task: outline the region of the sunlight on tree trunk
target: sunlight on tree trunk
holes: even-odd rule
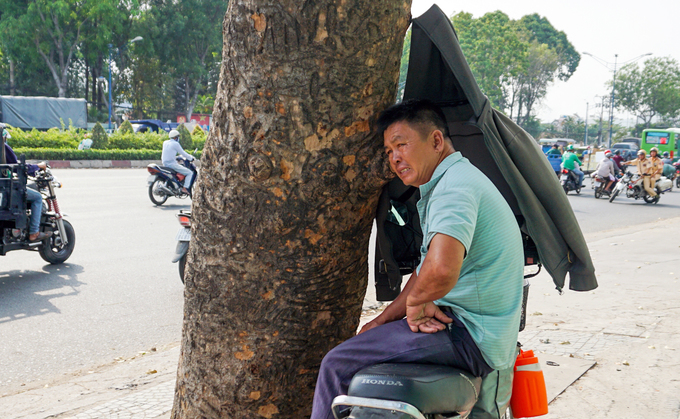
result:
[[[379,112],[394,102],[404,35],[409,24],[410,1],[376,0],[320,0],[312,3],[287,0],[231,0],[225,19],[223,59],[211,130],[204,151],[198,188],[193,204],[194,225],[186,277],[184,329],[172,418],[308,418],[319,363],[327,351],[356,332],[367,281],[368,242],[378,194],[389,175],[382,154],[382,140],[371,132]]]

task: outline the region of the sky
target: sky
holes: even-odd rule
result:
[[[544,122],[550,122],[564,115],[577,115],[584,119],[588,105],[589,124],[600,117],[599,109],[594,108],[595,103],[601,101],[597,96],[610,95],[611,91],[605,87],[606,82],[612,79],[615,57],[618,53],[618,69],[621,64],[647,53],[654,54],[637,61],[640,66],[648,58],[669,56],[680,62],[680,0],[649,0],[642,2],[603,0],[572,0],[568,2],[520,0],[507,1],[495,0],[469,1],[453,0],[412,0],[412,17],[417,17],[427,11],[433,4],[437,4],[448,17],[463,11],[470,13],[476,18],[499,9],[515,21],[525,15],[536,13],[547,18],[556,29],[564,32],[577,51],[582,54],[580,63],[576,71],[567,82],[556,81],[549,89],[547,95],[537,110],[538,117]],[[635,117],[617,109],[614,122],[626,125],[636,124]],[[583,55],[585,51],[612,65],[608,68],[591,57]],[[608,119],[608,111],[603,117]]]

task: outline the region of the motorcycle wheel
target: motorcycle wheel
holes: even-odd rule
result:
[[[567,185],[565,184],[566,185],[562,185],[565,193],[566,194],[568,195],[569,189]]]
[[[184,254],[180,259],[178,263],[179,265],[179,274],[183,285],[184,283],[184,279],[185,269],[187,258],[187,254]]]
[[[68,244],[63,245],[58,235],[54,235],[43,244],[39,251],[41,257],[47,262],[51,264],[60,264],[66,261],[70,256],[74,250],[76,238],[74,230],[71,224],[67,221],[63,220],[65,232],[68,240]]]
[[[596,189],[595,187],[594,196],[597,200],[598,199],[602,196],[602,189],[601,187],[597,187]]]
[[[581,188],[579,187],[578,186],[575,190],[578,196],[579,193],[580,195]]]
[[[650,204],[654,204],[658,202],[659,200],[660,195],[657,193],[658,194],[654,197],[652,197],[646,194],[643,196],[643,200],[647,203]]]
[[[158,188],[161,185],[166,181],[158,177],[149,187],[148,193],[150,198],[151,202],[158,206],[162,205],[168,200],[168,195],[159,191]]]
[[[680,176],[677,176],[675,181],[676,183],[676,187],[679,188],[680,188]]]
[[[613,202],[620,192],[619,189],[615,189],[612,193],[609,199],[610,204],[612,202]]]

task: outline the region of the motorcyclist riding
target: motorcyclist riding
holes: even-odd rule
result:
[[[40,218],[42,211],[42,195],[37,191],[28,187],[26,190],[26,200],[31,208],[31,213],[29,225],[29,241],[34,242],[43,241],[51,236],[53,232],[39,232],[40,222]],[[11,147],[7,142],[11,137],[5,124],[0,123],[0,131],[5,141],[5,155],[7,164],[17,164],[18,160],[16,155]],[[32,164],[27,164],[28,172],[29,176],[34,176],[38,170],[44,170],[48,167],[44,161],[36,165]]]
[[[607,179],[607,184],[604,191],[611,192],[611,187],[615,179],[616,169],[615,171],[614,163],[609,159],[613,156],[610,150],[605,150],[605,158],[600,161],[596,169],[596,175],[604,179]]]
[[[673,164],[673,160],[670,157],[670,153],[666,151],[666,152],[663,153],[663,158],[661,159],[664,164],[672,165]]]
[[[614,151],[614,155],[611,159],[619,170],[623,170],[624,160],[622,156],[621,158],[621,151],[619,150]]]
[[[190,193],[188,189],[190,187],[193,176],[193,172],[187,168],[179,164],[175,159],[178,153],[190,161],[194,161],[194,157],[184,151],[182,147],[179,143],[180,133],[174,129],[168,133],[169,139],[163,142],[163,146],[161,160],[163,166],[170,168],[179,173],[185,175],[184,184],[182,190],[186,195]]]
[[[571,171],[578,176],[578,182],[577,187],[582,187],[584,177],[584,173],[580,169],[576,167],[576,163],[577,164],[582,167],[583,163],[579,159],[577,155],[573,152],[574,148],[573,145],[569,144],[566,149],[567,151],[563,154],[562,159],[563,168]]]
[[[662,170],[659,166],[658,173],[653,161],[651,159],[647,159],[645,150],[641,149],[638,152],[638,158],[625,163],[627,165],[631,165],[635,164],[637,166],[638,172],[643,179],[643,187],[652,198],[658,196],[654,188],[656,180],[661,177],[660,176]],[[655,156],[658,150],[654,147],[650,151],[650,155],[653,151]],[[657,160],[661,160],[657,158]]]

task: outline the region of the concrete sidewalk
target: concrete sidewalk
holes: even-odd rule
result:
[[[528,309],[527,328],[519,335],[524,347],[537,353],[546,379],[551,411],[545,418],[638,418],[648,417],[677,419],[680,406],[680,323],[675,320],[680,314],[680,239],[680,217],[649,224],[585,235],[595,263],[600,287],[584,294],[566,290],[562,296],[555,290],[551,278],[544,272],[532,279]],[[162,348],[151,348],[130,359],[118,359],[109,364],[43,382],[29,384],[20,391],[0,398],[0,416],[14,418],[168,418],[171,411],[179,349],[178,343]],[[377,309],[367,309],[362,318],[364,322],[376,315]]]

